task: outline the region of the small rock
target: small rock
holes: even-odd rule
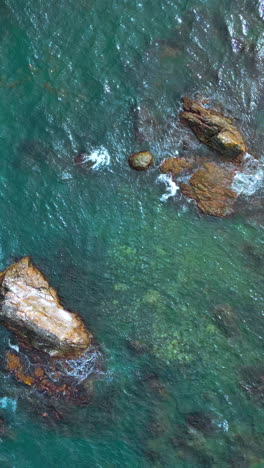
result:
[[[152,165],[154,160],[153,156],[150,152],[146,151],[142,151],[131,155],[128,160],[129,164],[132,168],[136,170],[141,171],[149,169],[151,165]]]

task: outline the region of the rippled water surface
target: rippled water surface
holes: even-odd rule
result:
[[[0,5],[0,145],[1,157],[0,180],[1,209],[0,214],[0,268],[4,268],[17,258],[28,254],[48,277],[67,307],[80,313],[101,346],[105,369],[94,385],[94,399],[88,407],[60,407],[63,419],[42,417],[50,403],[10,377],[0,373],[0,416],[6,419],[8,433],[0,436],[0,466],[4,468],[89,467],[107,468],[122,467],[216,467],[264,468],[263,367],[263,310],[264,212],[262,195],[263,177],[262,156],[264,128],[264,4],[262,0],[112,0],[24,0],[1,0]],[[178,124],[181,95],[208,98],[235,118],[248,143],[249,152],[258,156],[260,163],[250,171],[248,179],[237,182],[243,193],[237,214],[227,219],[204,217],[172,187],[158,179],[157,165],[167,154],[208,154],[188,131]],[[155,156],[155,167],[146,174],[133,172],[127,164],[128,154],[149,148]],[[1,328],[1,348],[8,345],[10,334]],[[79,152],[86,152],[87,164],[74,164]],[[219,310],[229,310],[227,321],[219,320]],[[175,197],[163,197],[172,190]]]

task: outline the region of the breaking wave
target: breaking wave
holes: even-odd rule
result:
[[[162,202],[166,202],[169,198],[174,197],[179,189],[179,186],[172,180],[172,176],[167,174],[162,174],[157,178],[157,182],[160,183],[164,183],[165,185],[166,190],[164,194],[160,197],[160,199]]]
[[[237,172],[234,178],[232,186],[233,190],[240,195],[250,196],[254,194],[262,188],[264,179],[264,159],[257,160],[247,153],[245,157],[245,162],[243,172]]]
[[[90,153],[84,154],[83,157],[82,164],[84,164],[88,162],[93,163],[91,167],[91,170],[96,171],[100,170],[100,169],[109,165],[110,163],[110,155],[107,149],[102,146]]]

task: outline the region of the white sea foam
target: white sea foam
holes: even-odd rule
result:
[[[169,199],[168,198],[174,197],[179,189],[179,186],[172,180],[172,176],[167,174],[162,174],[158,177],[157,181],[165,184],[166,189],[165,193],[161,196],[160,200],[163,202],[165,202]]]
[[[92,171],[96,171],[110,164],[110,155],[107,149],[102,146],[100,147],[89,154],[89,153],[85,154],[83,158],[82,163],[90,162],[94,163],[91,167]]]
[[[19,346],[17,345],[13,345],[10,340],[8,340],[8,344],[10,348],[15,350],[15,351],[19,352]]]
[[[14,412],[15,412],[17,407],[17,401],[7,397],[2,397],[1,399],[0,397],[0,408],[6,409],[10,409]]]
[[[239,194],[247,196],[251,196],[252,195],[263,186],[264,178],[264,160],[262,159],[258,160],[254,159],[251,155],[247,153],[244,158],[245,164],[244,162],[244,167],[242,172],[237,172],[233,180],[232,189]]]

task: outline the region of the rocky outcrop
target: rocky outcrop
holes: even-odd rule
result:
[[[183,170],[190,169],[192,166],[191,162],[187,160],[184,158],[176,158],[172,157],[162,161],[159,167],[159,169],[161,173],[170,174],[175,177],[176,176],[180,174]]]
[[[33,347],[47,352],[51,355],[64,356],[76,356],[82,353],[88,349],[90,345],[92,336],[78,315],[64,309],[60,303],[57,293],[49,284],[47,280],[43,275],[32,263],[29,257],[25,257],[18,262],[12,265],[0,274],[1,292],[1,297],[2,301],[0,311],[0,318],[6,327],[15,332],[21,341]]]
[[[134,169],[138,171],[143,171],[149,169],[153,163],[154,159],[152,154],[148,151],[143,151],[131,155],[128,160],[130,166]]]
[[[242,136],[239,131],[234,125],[232,119],[231,119],[212,109],[207,109],[198,102],[194,100],[185,97],[182,98],[183,104],[183,110],[180,114],[181,121],[188,124],[198,139],[224,156],[232,159],[241,157],[246,151],[245,143]]]
[[[233,205],[237,195],[231,188],[233,177],[232,173],[224,168],[214,163],[206,163],[194,173],[189,182],[189,184],[181,184],[180,187],[184,195],[190,198],[195,199],[200,210],[207,215],[218,216],[225,216],[231,214],[233,210]]]

